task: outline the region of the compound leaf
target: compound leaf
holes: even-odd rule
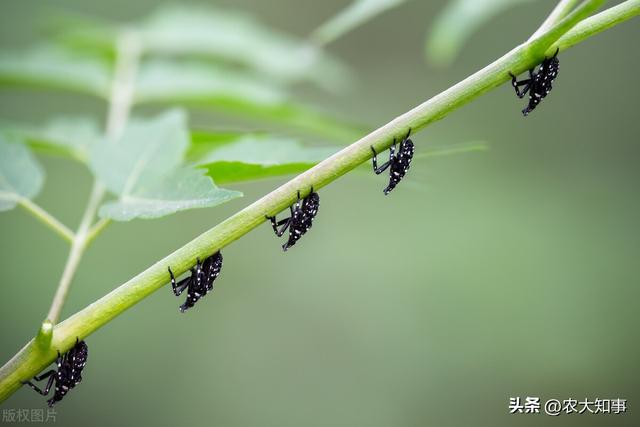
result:
[[[118,200],[105,203],[99,211],[99,216],[123,221],[139,218],[155,218],[187,209],[213,206],[241,196],[241,193],[222,189],[215,186],[210,178],[204,175],[204,171],[182,166],[183,158],[189,143],[186,116],[182,111],[172,110],[152,119],[142,120],[132,120],[117,140],[104,139],[94,146],[91,153],[90,166],[96,175],[110,191],[118,196]]]
[[[171,54],[195,54],[221,58],[231,62],[241,64],[279,80],[310,80],[330,88],[345,74],[344,68],[331,59],[320,49],[310,43],[280,32],[263,24],[250,15],[236,11],[226,10],[218,8],[175,5],[160,8],[140,25],[140,32],[146,49],[152,52]]]
[[[183,167],[175,170],[159,179],[144,185],[139,185],[120,197],[117,201],[107,202],[101,207],[98,215],[120,221],[126,221],[136,218],[155,218],[168,215],[179,211],[197,208],[212,207],[242,196],[242,193],[216,187],[210,177],[206,176],[206,170]]]
[[[42,45],[19,52],[0,52],[0,84],[8,86],[20,85],[45,88],[69,90],[104,97],[108,95],[110,84],[109,68],[102,62],[95,58],[79,55],[51,45]]]
[[[42,188],[44,177],[43,169],[27,147],[20,143],[11,141],[4,135],[0,135],[0,211],[6,211],[14,208],[22,198],[30,199],[36,196]]]
[[[272,83],[267,83],[248,72],[241,72],[210,64],[187,62],[179,63],[162,60],[152,60],[141,68],[136,90],[136,100],[140,103],[179,103],[184,105],[220,111],[254,119],[262,120],[304,130],[342,141],[352,141],[362,134],[362,130],[354,126],[342,123],[310,108],[298,105],[289,100],[285,90]]]
[[[267,84],[240,72],[215,66],[195,63],[180,63],[163,60],[152,60],[142,66],[136,86],[136,101],[141,102],[173,102],[178,101],[209,102],[224,107],[225,100],[232,100],[236,99],[240,102],[271,105],[280,102],[286,98],[286,93],[271,84]]]
[[[322,44],[327,44],[337,39],[350,31],[372,19],[378,15],[407,1],[408,0],[356,0],[313,32],[311,38]]]
[[[136,32],[146,53],[151,56],[162,56],[201,57],[251,70],[272,80],[286,82],[303,80],[313,82],[326,89],[333,90],[349,77],[348,68],[326,54],[322,49],[306,40],[297,38],[267,26],[250,15],[242,12],[211,7],[188,5],[167,5],[158,9],[143,20],[128,23],[127,28]],[[76,17],[65,20],[65,29],[59,39],[69,46],[81,48],[94,48],[113,54],[117,36],[122,29],[121,25],[107,23],[85,17]]]
[[[436,18],[426,39],[425,50],[427,59],[434,64],[440,66],[447,66],[456,58],[466,41],[480,28],[496,16],[510,8],[520,4],[533,1],[534,0],[450,0],[442,11]]]
[[[216,182],[223,183],[262,179],[303,172],[336,152],[339,147],[314,147],[304,146],[295,140],[267,135],[238,135],[235,140],[228,137],[224,138],[212,138],[213,142],[208,143],[201,134],[199,143],[194,144],[192,152],[198,153],[196,161],[198,165],[206,166],[209,174]],[[210,146],[210,150],[206,150],[206,146]]]
[[[72,158],[83,163],[88,163],[90,149],[101,137],[101,132],[96,121],[87,117],[57,117],[40,126],[19,124],[2,124],[7,133],[16,135],[33,149],[39,152]]]

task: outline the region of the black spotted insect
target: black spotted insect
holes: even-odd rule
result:
[[[289,236],[288,240],[282,247],[285,252],[292,246],[312,227],[313,221],[319,210],[320,199],[318,193],[314,192],[312,185],[309,193],[305,198],[301,199],[299,190],[297,194],[297,202],[290,206],[290,217],[279,221],[277,221],[275,216],[266,216],[270,221],[276,236],[281,237],[289,228]],[[281,227],[280,231],[277,227]]]
[[[389,150],[390,151],[389,160],[380,166],[377,165],[377,154],[372,145],[371,148],[373,155],[372,159],[373,163],[373,169],[376,174],[380,174],[388,168],[390,169],[390,177],[388,186],[383,191],[386,196],[391,191],[392,191],[403,178],[406,174],[410,166],[414,153],[414,145],[412,141],[409,137],[411,130],[410,128],[407,134],[400,143],[397,154],[395,153],[396,143],[396,139],[394,138],[393,143]]]
[[[48,406],[51,407],[57,402],[63,399],[65,395],[82,381],[82,372],[86,364],[88,353],[88,348],[85,342],[77,339],[75,344],[68,352],[61,356],[59,351],[58,356],[56,361],[57,369],[52,369],[40,375],[33,378],[33,381],[40,381],[48,378],[44,391],[30,381],[23,382],[41,395],[46,396],[49,392],[53,384],[55,384],[53,397],[47,400]]]
[[[559,60],[557,57],[559,50],[558,48],[552,57],[544,59],[535,73],[533,68],[529,70],[529,78],[519,81],[514,74],[509,73],[512,78],[512,85],[518,97],[523,98],[529,91],[529,100],[528,104],[522,111],[523,115],[526,116],[537,107],[538,104],[549,94],[552,89],[552,83],[559,73]],[[520,90],[520,86],[524,87]]]
[[[223,258],[220,251],[205,259],[201,264],[199,259],[197,259],[196,265],[190,269],[191,275],[176,283],[175,277],[170,267],[168,269],[170,275],[173,292],[175,296],[180,296],[186,288],[187,291],[187,297],[184,303],[179,308],[180,312],[184,313],[188,309],[193,307],[198,300],[214,289],[214,282],[219,275],[221,271],[223,263]]]

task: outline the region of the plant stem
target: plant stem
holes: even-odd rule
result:
[[[110,219],[106,218],[102,218],[97,222],[93,225],[89,231],[87,238],[87,244],[89,244],[103,231],[105,227],[111,223]]]
[[[551,45],[577,24],[586,18],[598,9],[606,0],[585,0],[563,17],[556,22],[550,25],[547,31],[539,36],[530,38],[528,42],[533,50],[541,49],[546,51]]]
[[[142,54],[142,47],[138,35],[134,32],[130,31],[126,31],[119,37],[117,45],[117,57],[114,76],[111,93],[109,101],[109,110],[107,118],[106,130],[106,134],[109,139],[113,141],[118,139],[121,135],[126,125],[130,114],[133,101],[135,84],[139,62]]]
[[[73,242],[74,238],[74,233],[57,219],[41,207],[27,198],[18,198],[18,204],[54,231],[68,242]]]
[[[288,207],[295,200],[298,189],[305,195],[312,184],[318,190],[371,158],[371,146],[376,147],[379,153],[389,147],[394,137],[403,137],[409,127],[415,132],[510,79],[509,72],[518,73],[533,67],[541,61],[550,44],[562,45],[564,39],[553,39],[544,34],[539,37],[517,47],[499,59],[457,84],[397,118],[293,179],[177,250],[87,307],[55,326],[51,347],[41,350],[33,339],[0,369],[0,402],[20,387],[20,381],[28,379],[42,370],[55,359],[56,350],[66,351],[74,344],[76,337],[84,338],[168,282],[167,266],[171,266],[175,273],[179,274],[189,269],[197,257],[203,258],[228,245],[264,222],[265,216],[275,214]],[[609,26],[613,18],[603,19],[600,14],[584,21],[590,30],[578,33],[572,40],[576,43],[598,32],[597,26]],[[633,9],[624,8],[616,10],[620,15],[614,20],[618,23],[634,16]],[[570,13],[561,23],[563,31],[558,31],[558,26],[549,29],[559,37],[567,31],[565,19],[576,19]]]
[[[133,91],[140,54],[140,45],[135,34],[126,32],[118,40],[116,65],[114,74],[107,118],[106,135],[109,140],[113,141],[119,138],[123,131],[130,113],[133,97]],[[72,281],[87,246],[108,223],[104,221],[98,223],[96,228],[91,226],[101,201],[106,193],[106,189],[97,179],[93,185],[89,200],[80,224],[73,240],[70,252],[48,314],[47,320],[55,325],[58,320]]]
[[[547,18],[530,38],[529,41],[536,38],[550,29],[554,25],[567,15],[575,6],[580,0],[561,0]]]
[[[88,204],[83,215],[82,219],[71,245],[70,252],[65,265],[64,270],[47,316],[47,320],[55,325],[58,320],[69,290],[69,288],[83,254],[86,247],[88,232],[94,217],[104,193],[104,189],[102,185],[95,181],[92,189]]]
[[[640,0],[627,0],[600,13],[588,19],[583,20],[570,30],[557,42],[548,51],[555,51],[556,46],[563,50],[573,46],[585,39],[605,30],[633,17],[640,15]]]

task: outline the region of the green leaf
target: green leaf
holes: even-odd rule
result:
[[[206,169],[180,168],[159,179],[144,185],[139,185],[116,201],[104,203],[99,210],[99,216],[121,221],[126,221],[136,218],[143,218],[147,219],[160,217],[184,210],[197,208],[212,207],[242,196],[242,193],[219,188],[214,185],[210,177],[205,175]]]
[[[240,12],[208,7],[174,5],[160,8],[140,25],[139,29],[145,48],[152,53],[175,54],[194,54],[210,56],[245,65],[263,74],[267,74],[280,80],[310,80],[331,88],[335,80],[343,78],[345,70],[336,61],[332,60],[320,49],[310,43],[280,32],[263,24],[250,15]]]
[[[172,63],[160,60],[154,60],[142,66],[136,89],[136,100],[140,103],[173,103],[210,109],[266,121],[300,129],[342,141],[352,141],[361,136],[364,131],[352,125],[345,124],[312,109],[295,104],[288,100],[288,96],[284,89],[264,82],[253,75],[201,63]]]
[[[1,126],[6,132],[19,137],[34,150],[44,153],[72,158],[83,163],[88,163],[90,148],[100,139],[102,134],[96,121],[87,117],[57,117],[40,126],[13,124]]]
[[[130,121],[120,138],[113,140],[104,139],[94,146],[91,153],[90,165],[94,173],[109,190],[118,196],[118,200],[105,203],[99,211],[99,216],[124,221],[139,218],[155,218],[187,209],[213,206],[241,196],[239,192],[224,190],[215,186],[209,177],[204,176],[204,171],[181,166],[185,151],[189,143],[185,113],[173,109],[152,119]]]
[[[251,133],[235,131],[205,131],[191,130],[191,144],[186,155],[186,160],[189,162],[197,163],[214,150],[226,144],[230,144],[236,142],[245,136],[252,135],[256,137],[263,137],[267,135],[265,132],[253,132]]]
[[[14,208],[22,198],[31,199],[37,195],[42,187],[44,179],[44,173],[40,165],[27,147],[22,144],[15,142],[10,142],[6,136],[0,134],[0,211],[6,211]]]
[[[233,112],[243,116],[259,119],[263,121],[297,129],[342,142],[354,142],[368,132],[363,126],[358,126],[335,119],[324,113],[313,108],[289,102],[285,102],[272,105],[258,104],[245,102],[235,99],[226,99],[224,103],[224,111]],[[213,106],[205,101],[201,103],[192,104],[207,107]]]
[[[428,60],[438,66],[446,66],[453,62],[468,39],[480,28],[496,16],[510,8],[534,0],[450,0],[442,11],[436,18],[427,37],[425,48],[426,55]]]
[[[194,144],[192,151],[198,153],[196,163],[208,167],[208,175],[214,178],[216,182],[223,183],[262,179],[303,172],[338,151],[340,147],[312,147],[304,146],[295,140],[267,135],[239,135],[234,141],[225,134],[224,138],[217,138],[214,133],[211,144],[202,137],[200,141]],[[207,145],[211,150],[206,150]]]
[[[361,25],[374,18],[378,15],[407,1],[408,0],[354,0],[350,5],[326,22],[312,33],[311,38],[323,46],[337,39]]]
[[[103,97],[107,97],[110,87],[110,77],[109,68],[102,62],[95,58],[75,54],[60,48],[48,45],[44,45],[18,52],[0,52],[0,85],[10,86],[21,85],[57,89],[69,90]]]
[[[279,103],[286,98],[285,92],[273,85],[265,83],[244,73],[229,69],[224,69],[211,65],[185,62],[179,63],[162,60],[154,60],[142,65],[136,84],[136,98],[137,102],[180,101],[208,101],[214,104],[217,100],[236,99],[242,102],[271,105]]]
[[[68,9],[57,9],[54,13],[47,17],[43,24],[48,34],[52,35],[55,43],[75,51],[99,53],[113,61],[116,55],[116,43],[118,36],[121,32],[131,30],[129,26],[124,26],[113,20],[104,16],[99,16]]]
[[[333,90],[344,84],[349,75],[346,67],[326,54],[323,50],[307,41],[278,31],[265,25],[246,13],[203,6],[172,5],[162,7],[141,21],[129,23],[125,28],[135,31],[141,41],[145,53],[151,56],[175,56],[190,57],[197,56],[246,68],[276,81],[287,82],[302,80],[313,82],[326,89]],[[119,26],[76,15],[64,21],[65,27],[59,40],[71,47],[86,49],[92,47],[110,55],[114,52],[117,35],[123,29]]]

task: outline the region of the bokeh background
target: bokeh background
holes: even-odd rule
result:
[[[638,22],[630,21],[561,54],[561,71],[553,93],[526,119],[519,114],[525,100],[517,100],[508,84],[484,96],[416,135],[418,153],[430,145],[487,140],[490,151],[416,161],[407,178],[389,197],[383,197],[384,178],[356,171],[322,190],[322,207],[314,229],[286,255],[266,224],[225,249],[225,266],[215,292],[183,316],[177,310],[178,300],[164,288],[89,337],[90,355],[84,383],[56,407],[59,425],[379,426],[540,425],[638,425],[640,398],[640,335],[638,325],[640,230],[638,85]],[[542,0],[511,9],[476,34],[450,68],[431,67],[422,56],[425,32],[445,1],[415,2],[388,12],[327,47],[352,68],[357,79],[346,89],[328,95],[300,86],[297,97],[323,106],[336,116],[375,127],[440,92],[526,39],[555,3]],[[163,219],[110,225],[85,256],[62,316],[72,314],[283,182],[278,179],[230,186],[244,192],[246,197],[216,208],[182,213]],[[34,333],[47,310],[67,254],[67,245],[20,209],[0,215],[2,290],[0,301],[0,360],[7,361]],[[121,20],[143,16],[160,3],[150,0],[97,2],[76,0],[49,1],[3,1],[0,23],[1,47],[18,49],[46,36],[38,24],[55,7]],[[303,37],[346,5],[347,1],[221,0],[215,3],[251,12],[273,26]],[[75,228],[90,188],[90,175],[83,167],[62,158],[40,157],[47,171],[46,187],[36,201]],[[55,114],[87,112],[104,117],[104,105],[87,97],[4,88],[0,93],[0,112],[3,118],[39,122]],[[627,415],[508,415],[508,399],[516,396],[566,399],[627,398]],[[2,408],[44,408],[45,400],[25,387],[2,404]],[[224,124],[221,117],[201,113],[190,117],[197,124]]]

